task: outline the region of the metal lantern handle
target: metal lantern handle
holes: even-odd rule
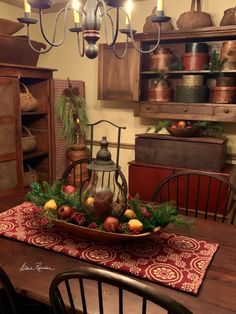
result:
[[[93,147],[94,139],[93,141],[94,127],[97,125],[102,123],[106,123],[110,124],[118,129],[117,149],[116,164],[117,168],[119,165],[119,159],[120,143],[121,129],[126,129],[126,127],[122,127],[115,124],[107,120],[101,120],[91,124],[87,124],[87,126],[91,128],[90,146],[90,156],[92,161],[93,151]]]

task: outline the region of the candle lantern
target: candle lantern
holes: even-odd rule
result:
[[[81,196],[82,205],[87,213],[91,214],[94,220],[102,221],[109,216],[123,214],[126,208],[127,198],[127,184],[124,176],[120,169],[119,163],[120,135],[121,127],[119,127],[106,120],[102,120],[96,123],[107,122],[118,128],[117,158],[116,164],[112,159],[110,151],[108,149],[108,143],[106,137],[102,137],[100,144],[100,148],[95,159],[90,158],[92,161],[87,166],[90,173],[89,180],[82,185]],[[93,125],[89,124],[92,128],[91,137],[91,155],[92,157],[93,143]]]

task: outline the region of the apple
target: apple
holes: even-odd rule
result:
[[[70,185],[64,185],[63,188],[63,192],[67,193],[68,194],[74,193],[76,190],[76,188],[74,186]]]
[[[186,126],[186,122],[182,120],[178,122],[177,125],[179,128],[185,128]]]
[[[151,217],[151,213],[148,211],[146,207],[142,207],[144,208],[141,208],[142,216],[146,218],[150,218]]]
[[[58,210],[58,215],[59,219],[65,220],[71,217],[74,211],[74,208],[70,207],[72,206],[66,205],[62,205]]]
[[[107,217],[103,223],[103,227],[105,231],[110,232],[115,232],[117,231],[120,224],[119,220],[115,217],[110,216],[108,217]]]

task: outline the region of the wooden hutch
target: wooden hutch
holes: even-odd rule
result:
[[[119,60],[114,56],[112,48],[105,45],[99,45],[99,72],[98,97],[102,100],[129,100],[134,101],[134,115],[138,117],[152,118],[156,119],[218,121],[221,122],[236,122],[236,104],[200,103],[166,102],[151,102],[147,100],[147,95],[148,81],[158,76],[158,72],[149,70],[149,54],[141,54],[134,49],[131,44],[128,48],[127,58]],[[236,40],[236,26],[225,26],[223,27],[211,27],[195,29],[184,31],[178,30],[166,32],[161,34],[161,46],[171,48],[179,57],[184,52],[185,44],[192,42],[205,42],[213,44],[221,43],[225,41]],[[150,200],[154,187],[160,180],[176,171],[182,170],[176,166],[168,167],[158,164],[149,164],[133,161],[129,163],[129,192],[134,195],[138,192],[143,200]],[[218,74],[208,70],[194,71],[175,70],[168,72],[168,79],[174,84],[185,74],[200,74],[204,76],[205,81],[208,79],[214,79]],[[156,43],[156,37],[152,34],[145,33],[135,34],[136,44],[144,50],[150,49]],[[226,167],[217,172],[230,179],[233,177],[233,165],[227,165]],[[236,76],[236,70],[223,71],[224,76]],[[118,44],[117,49],[118,53],[122,53],[123,44]]]

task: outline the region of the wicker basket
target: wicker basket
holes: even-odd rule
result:
[[[28,88],[25,84],[21,83],[19,84],[24,88],[24,92],[20,92],[20,107],[23,112],[35,110],[37,107],[37,101],[34,96],[30,93]]]
[[[28,171],[24,171],[24,176],[23,178],[25,187],[26,186],[30,186],[31,184],[32,183],[39,180],[39,177],[37,171],[31,167],[31,166],[27,164]]]
[[[180,15],[179,19],[177,20],[177,24],[178,28],[183,30],[187,30],[190,28],[192,28],[209,27],[213,25],[211,18],[209,14],[205,12],[201,12],[201,2],[200,0],[196,0],[197,4],[197,9],[195,12],[195,0],[192,0],[191,5],[191,10]]]
[[[22,149],[23,153],[31,152],[31,151],[35,150],[37,146],[37,142],[36,141],[35,136],[33,136],[29,130],[24,126],[21,127],[25,130],[25,133],[27,133],[27,136],[22,136]]]
[[[220,23],[220,26],[235,25],[236,23],[236,7],[231,7],[233,8],[230,8],[224,11],[224,14]]]

